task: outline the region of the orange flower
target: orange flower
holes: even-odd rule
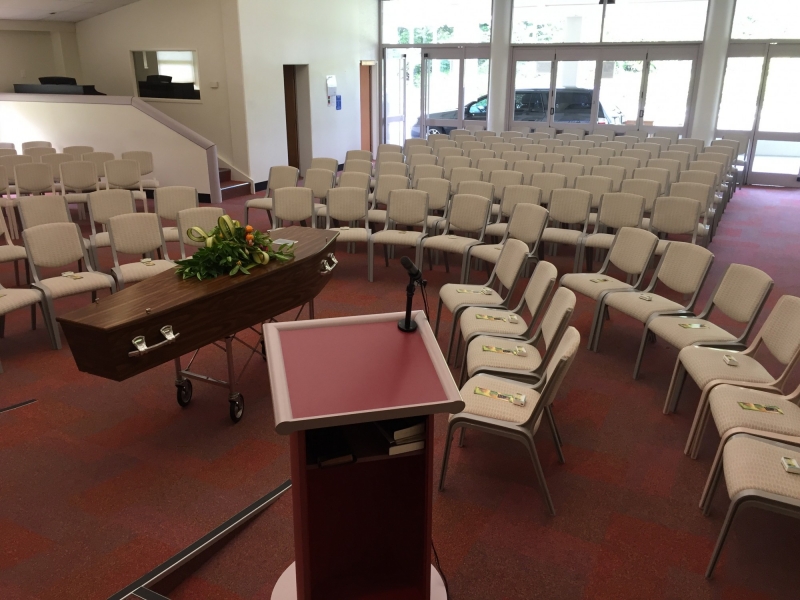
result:
[[[251,241],[255,238],[254,237],[252,234],[248,233],[245,237],[247,241]]]
[[[254,229],[252,226],[248,225],[245,227],[245,231],[249,234],[250,232],[251,234]]]

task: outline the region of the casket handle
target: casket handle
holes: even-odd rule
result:
[[[333,253],[329,253],[328,256],[321,261],[320,270],[321,275],[327,275],[338,265],[338,261],[335,257]],[[327,262],[330,261],[330,264]]]
[[[128,353],[128,357],[138,357],[153,351],[159,348],[172,343],[178,338],[180,334],[174,332],[171,325],[166,325],[159,330],[164,337],[164,340],[152,346],[148,347],[144,336],[138,336],[132,339],[132,343],[137,349]]]

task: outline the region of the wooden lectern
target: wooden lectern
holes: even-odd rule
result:
[[[433,477],[433,414],[460,412],[465,406],[424,313],[412,313],[419,329],[409,334],[399,330],[397,324],[403,313],[373,315],[264,325],[264,331],[277,433],[290,435],[295,551],[295,562],[284,572],[273,591],[272,600],[349,600],[360,599],[401,600],[445,600],[443,580],[430,563]],[[373,422],[402,417],[422,417],[426,424],[424,449],[392,456]],[[308,431],[336,427],[346,437],[356,462],[321,468],[307,459]]]

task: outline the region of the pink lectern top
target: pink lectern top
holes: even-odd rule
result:
[[[419,328],[413,333],[401,332],[396,325],[405,313],[393,313],[293,322],[265,324],[264,331],[277,433],[287,434],[297,431],[395,418],[442,413],[456,413],[464,410],[464,403],[424,313],[416,310],[412,315]]]

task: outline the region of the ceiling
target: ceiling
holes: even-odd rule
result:
[[[17,20],[38,20],[72,22],[78,22],[135,2],[139,0],[0,0],[0,19]]]

